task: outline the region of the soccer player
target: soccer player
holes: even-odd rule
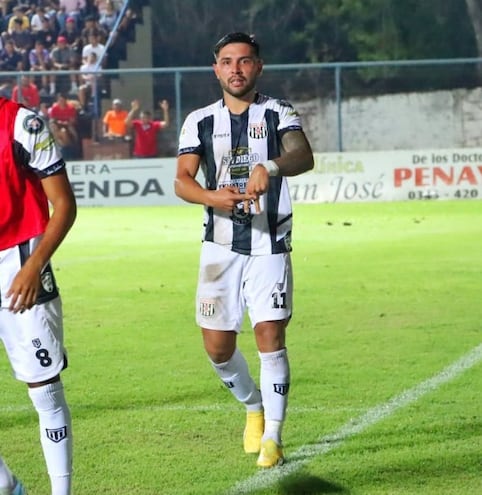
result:
[[[15,377],[27,384],[29,397],[38,413],[41,445],[51,483],[51,495],[71,495],[72,449],[71,419],[60,375],[67,366],[66,352],[63,345],[63,322],[61,301],[50,259],[74,223],[76,215],[76,201],[67,176],[65,163],[44,120],[31,110],[4,98],[0,98],[0,127],[5,139],[1,141],[2,157],[0,169],[0,337],[6,349]],[[0,488],[8,493],[21,494],[20,489],[12,487],[12,476],[3,464],[0,468]],[[49,203],[53,211],[50,215]]]
[[[175,188],[176,194],[188,202],[205,205],[204,232],[196,299],[196,320],[201,328],[205,348],[215,371],[238,401],[246,406],[247,416],[244,438],[244,450],[248,453],[258,453],[257,466],[269,468],[283,463],[282,434],[290,383],[290,372],[285,337],[285,331],[291,316],[293,287],[290,255],[291,247],[292,210],[286,177],[300,174],[314,167],[312,151],[303,131],[299,116],[290,103],[257,93],[256,83],[263,69],[259,45],[253,37],[243,33],[229,33],[215,45],[213,69],[222,89],[223,99],[187,115],[180,135]],[[247,308],[253,328],[260,359],[260,391],[249,373],[246,360],[237,346],[237,337]],[[206,182],[204,188],[196,179],[200,166]]]
[[[163,120],[153,120],[151,112],[146,110],[140,111],[140,119],[134,119],[135,114],[140,110],[140,104],[138,100],[134,100],[131,104],[131,109],[126,119],[126,124],[129,129],[133,129],[134,135],[134,139],[133,156],[137,158],[153,158],[159,156],[158,143],[158,133],[169,126],[170,121],[169,116],[169,104],[167,100],[162,100],[159,105],[163,113]]]

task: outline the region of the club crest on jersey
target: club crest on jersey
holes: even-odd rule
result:
[[[44,290],[49,293],[53,292],[54,288],[54,284],[52,274],[51,272],[46,272],[41,275],[41,283]]]
[[[67,428],[68,427],[64,426],[63,427],[55,429],[50,429],[46,428],[46,435],[49,439],[55,443],[59,443],[60,442],[67,437]]]
[[[277,383],[273,384],[274,388],[274,392],[280,395],[284,396],[288,393],[289,389],[289,384],[275,384]]]
[[[262,139],[266,137],[267,135],[267,128],[265,123],[260,123],[258,124],[249,124],[249,128],[248,133],[251,138],[256,139]]]
[[[40,339],[38,338],[36,338],[32,340],[32,344],[34,348],[39,349],[41,346],[42,345]]]
[[[23,127],[28,133],[33,134],[38,134],[44,130],[45,124],[43,120],[39,116],[35,115],[29,115],[24,119],[23,123]]]
[[[236,207],[232,210],[232,214],[230,217],[233,222],[234,223],[240,225],[245,225],[251,222],[253,217],[253,215],[244,211],[244,205],[238,207]]]
[[[215,305],[213,301],[211,300],[200,300],[199,305],[199,311],[201,316],[206,317],[210,317],[214,316],[215,312]]]

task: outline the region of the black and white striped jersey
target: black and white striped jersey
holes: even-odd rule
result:
[[[232,115],[222,100],[190,113],[184,122],[179,140],[179,155],[192,153],[201,156],[201,168],[204,174],[206,189],[215,190],[228,186],[236,186],[243,193],[251,170],[258,163],[279,157],[282,152],[281,138],[285,132],[302,129],[301,120],[297,112],[288,102],[257,94],[255,100],[242,115]],[[270,177],[269,191],[260,198],[260,213],[256,215],[253,204],[249,213],[245,213],[242,202],[230,213],[206,207],[204,223],[204,240],[215,242],[241,254],[256,255],[281,253],[291,251],[292,209],[287,180],[283,177]]]

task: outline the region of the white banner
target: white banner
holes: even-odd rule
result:
[[[311,202],[362,202],[437,199],[449,200],[466,199],[482,199],[482,148],[469,149],[327,153],[315,153],[315,168],[310,172],[288,179],[292,199],[294,203]],[[129,206],[186,204],[174,194],[173,184],[175,176],[176,158],[158,159],[116,160],[72,162],[68,164],[69,175],[79,206]]]
[[[171,158],[158,159],[103,160],[94,161],[68,162],[67,167],[70,181],[79,206],[135,206],[158,205],[171,205],[185,203],[174,194],[174,181],[176,170],[176,158]]]
[[[482,199],[482,149],[468,149],[403,151],[392,151],[332,153],[315,153],[315,166],[313,170],[300,176],[289,178],[291,197],[294,202],[356,202],[437,199],[451,200],[462,199]]]

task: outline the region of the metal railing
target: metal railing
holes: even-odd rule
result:
[[[373,80],[383,80],[384,74],[388,73],[386,80],[393,79],[393,72],[398,72],[397,77],[398,85],[405,76],[405,84],[410,86],[412,91],[417,92],[417,82],[410,84],[410,78],[423,82],[427,74],[436,79],[453,78],[459,80],[459,88],[467,80],[467,88],[472,89],[477,87],[477,72],[482,62],[482,58],[463,58],[457,59],[380,61],[370,62],[350,62],[306,64],[266,65],[258,86],[260,91],[295,102],[312,101],[316,100],[332,106],[334,114],[330,127],[336,129],[333,139],[339,152],[346,149],[347,124],[343,106],[349,99],[379,97],[395,91],[377,87],[371,93],[368,83],[361,94],[358,87],[355,91],[351,82],[355,74],[358,80],[368,73]],[[142,95],[136,94],[136,88],[141,78],[148,76],[153,80],[153,93],[159,99],[167,98],[171,103],[172,133],[179,135],[182,123],[187,113],[200,106],[206,105],[220,97],[219,85],[210,66],[196,67],[144,68],[126,69],[106,69],[101,71],[102,78],[119,80],[117,94],[101,94],[107,104],[114,96],[126,100],[138,97],[142,100]],[[18,84],[22,75],[38,77],[51,72],[20,73],[0,72],[0,82],[5,78],[16,78]],[[81,74],[75,71],[55,71],[59,75]],[[420,84],[420,92],[426,92],[431,90]],[[401,74],[400,68],[405,74]]]

